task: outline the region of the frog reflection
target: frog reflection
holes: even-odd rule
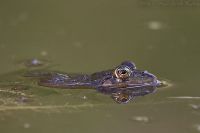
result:
[[[69,74],[57,72],[49,72],[33,71],[26,74],[25,76],[30,77],[34,77],[39,78],[38,84],[41,86],[51,87],[64,88],[70,89],[75,88],[88,87],[92,88],[96,88],[96,90],[102,93],[111,95],[112,98],[118,103],[127,103],[132,99],[133,99],[138,96],[143,96],[154,92],[156,88],[156,87],[160,86],[161,82],[152,74],[146,71],[144,71],[136,69],[136,65],[133,62],[129,61],[124,61],[118,66],[113,69],[108,70],[94,73],[90,75],[86,74]]]

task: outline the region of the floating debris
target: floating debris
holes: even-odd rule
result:
[[[85,96],[83,96],[82,99],[86,100],[88,98]]]
[[[12,90],[5,90],[0,88],[0,92],[2,93],[2,92],[15,95],[26,96],[26,94],[25,93]]]
[[[136,116],[131,119],[139,122],[141,122],[145,123],[149,122],[149,118],[145,116]]]
[[[20,97],[16,99],[16,102],[19,104],[25,104],[33,101],[33,100],[27,97],[23,97],[25,96],[21,97]]]
[[[37,59],[30,59],[32,60],[27,60],[25,63],[25,65],[29,67],[34,66],[40,66],[44,63],[43,62]]]
[[[36,67],[46,66],[48,64],[48,60],[45,60],[34,58],[26,60],[20,62],[20,64],[24,65],[25,66],[30,68],[31,66],[31,68]],[[42,53],[45,54],[47,53]]]
[[[194,109],[200,109],[200,105],[190,104],[188,105]]]
[[[43,56],[47,56],[48,54],[48,52],[46,51],[41,51],[40,55],[41,54]]]
[[[163,28],[163,24],[161,22],[157,21],[150,21],[148,24],[148,28],[152,30],[159,30]]]
[[[196,97],[188,96],[179,96],[175,97],[169,97],[167,98],[178,99],[200,99],[200,97]]]
[[[197,129],[196,130],[200,132],[200,124],[197,124],[193,126]]]
[[[26,128],[26,129],[31,127],[32,126],[28,123],[24,123],[23,127]]]
[[[93,108],[94,106],[93,104],[87,103],[82,104],[78,105],[70,105],[66,103],[67,104],[61,105],[44,105],[26,106],[22,105],[12,106],[0,106],[0,111],[5,111],[20,110],[36,110],[34,111],[38,110],[36,111],[41,110],[45,110],[60,109],[68,109],[66,108],[72,109],[87,108]]]

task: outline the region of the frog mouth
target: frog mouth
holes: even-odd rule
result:
[[[148,87],[146,86],[151,87],[155,87],[160,86],[161,82],[159,80],[155,79],[151,80],[147,80],[142,82],[140,81],[134,80],[123,82],[121,82],[113,83],[109,80],[104,81],[103,84],[99,85],[99,87],[114,88],[119,88],[123,89],[130,88],[137,88]]]

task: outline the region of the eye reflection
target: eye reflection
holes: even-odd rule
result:
[[[112,97],[117,103],[122,104],[128,103],[132,98],[130,95],[122,92],[115,92],[117,93],[112,93]]]
[[[129,67],[125,66],[121,66],[117,68],[116,68],[114,73],[116,77],[123,80],[128,78],[129,76],[130,78],[131,72],[131,71]]]

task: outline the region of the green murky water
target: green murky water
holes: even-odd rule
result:
[[[1,83],[0,90],[0,132],[5,133],[41,132],[46,133],[64,132],[75,133],[100,133],[104,132],[115,133],[149,132],[150,133],[177,133],[200,132],[200,109],[199,68],[200,48],[199,27],[200,2],[194,0],[189,3],[185,1],[171,1],[165,2],[157,0],[145,1],[121,1],[105,0],[95,1],[89,0],[83,1],[77,0],[59,1],[49,0],[31,1],[20,0],[16,1],[0,1],[0,58],[1,62],[0,71],[1,74],[0,79]],[[110,68],[118,64],[124,60],[131,60],[135,62],[138,68],[147,70],[153,73],[162,79],[169,81],[172,85],[167,88],[160,89],[157,93],[138,98],[126,105],[121,105],[117,104],[108,96],[97,93],[95,90],[62,90],[50,88],[39,87],[29,80],[24,79],[19,76],[23,67],[17,62],[34,57],[48,59],[54,70],[70,72],[77,72],[90,73]],[[13,87],[12,84],[18,84],[18,86]],[[4,85],[10,82],[10,86]],[[23,99],[18,97],[24,95]],[[22,81],[19,83],[15,81]]]

